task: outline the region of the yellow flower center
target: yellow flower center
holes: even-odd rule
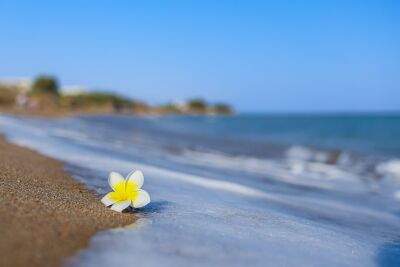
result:
[[[119,183],[114,186],[114,192],[110,192],[110,198],[115,201],[122,201],[131,200],[134,204],[138,194],[139,196],[138,186],[136,183],[129,181],[125,182],[125,181]]]

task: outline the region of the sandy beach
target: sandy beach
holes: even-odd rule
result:
[[[7,143],[0,135],[0,237],[0,250],[3,254],[0,258],[0,266],[60,266],[65,259],[88,245],[90,239],[96,232],[108,229],[131,224],[136,220],[133,213],[116,213],[104,207],[100,202],[100,196],[93,192],[86,189],[84,185],[74,180],[71,176],[64,172],[62,163],[39,154],[31,150]]]

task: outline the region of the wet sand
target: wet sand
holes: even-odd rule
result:
[[[4,267],[13,266],[60,266],[65,259],[88,245],[90,237],[99,231],[120,226],[128,225],[136,221],[133,213],[118,213],[105,208],[100,202],[100,197],[94,192],[87,190],[84,185],[72,179],[70,175],[64,172],[62,163],[39,154],[31,150],[8,143],[0,135],[0,266]]]

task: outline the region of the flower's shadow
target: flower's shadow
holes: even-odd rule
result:
[[[153,214],[160,213],[166,209],[167,209],[170,204],[171,203],[165,200],[160,200],[158,201],[154,201],[145,206],[145,207],[137,209],[130,208],[125,211],[126,212],[136,214],[149,215]]]

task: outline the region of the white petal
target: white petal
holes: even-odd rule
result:
[[[145,190],[141,190],[140,188],[139,193],[133,204],[133,207],[136,208],[140,208],[145,206],[150,203],[151,200],[149,195]]]
[[[107,194],[101,199],[101,201],[105,206],[109,206],[117,202],[117,200],[111,198],[111,194],[114,192],[112,192]]]
[[[114,191],[116,187],[116,186],[122,182],[124,182],[124,179],[122,175],[116,172],[111,172],[109,175],[108,181],[110,186]]]
[[[133,183],[137,184],[139,190],[141,188],[144,182],[144,177],[143,173],[139,170],[137,171],[133,171],[129,174],[128,175],[126,179],[127,182],[135,182]]]
[[[118,212],[122,212],[124,209],[128,208],[131,203],[131,200],[125,200],[127,201],[118,202],[114,204],[111,208],[113,210]]]

